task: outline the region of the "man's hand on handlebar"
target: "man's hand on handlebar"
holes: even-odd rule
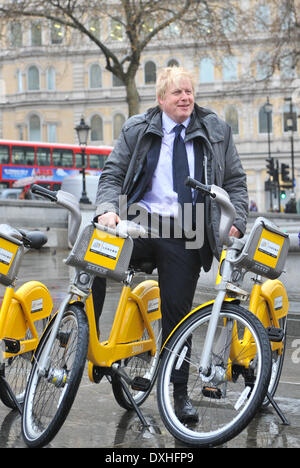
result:
[[[98,224],[100,224],[110,228],[115,229],[117,225],[118,223],[119,225],[120,220],[119,216],[116,213],[112,212],[107,212],[102,215],[98,216]]]
[[[230,230],[229,232],[229,236],[230,236],[234,237],[239,238],[241,237],[241,233],[238,228],[237,228],[233,225]]]

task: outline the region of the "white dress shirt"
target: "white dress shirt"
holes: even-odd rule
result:
[[[174,126],[179,125],[163,112],[162,117],[162,123],[163,135],[160,153],[158,163],[153,176],[151,189],[145,193],[143,199],[139,201],[139,204],[149,212],[157,213],[163,216],[168,216],[177,217],[178,209],[178,198],[177,194],[173,189],[173,170],[172,166],[173,152],[173,146],[175,137]],[[194,155],[193,142],[186,142],[186,148],[189,166],[190,176],[194,178]],[[185,130],[189,123],[190,118],[189,118],[181,124],[185,127],[181,133],[181,137],[185,139]]]

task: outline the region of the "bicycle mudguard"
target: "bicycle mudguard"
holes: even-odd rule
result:
[[[288,315],[289,303],[287,293],[283,284],[280,280],[266,280],[263,284],[261,290],[261,294],[266,301],[268,305],[271,316],[275,327],[279,327],[278,320]]]
[[[26,320],[26,313],[31,316],[32,321],[40,320],[47,317],[51,314],[53,307],[53,302],[49,291],[45,285],[36,281],[29,281],[20,287],[16,292],[10,304],[3,329],[3,336],[18,340],[23,339],[28,329],[28,324]]]
[[[202,309],[208,308],[210,306],[216,301],[212,300],[198,306],[187,314],[176,326],[172,331],[166,340],[163,344],[161,349],[161,353],[163,351],[166,345],[173,335],[179,326],[183,323],[192,315],[198,311]],[[224,302],[230,302],[239,303],[239,300],[235,298],[229,298],[225,297]]]
[[[138,340],[142,338],[145,329],[145,325],[141,314],[138,309],[138,305],[142,312],[146,313],[150,322],[161,318],[160,301],[160,295],[157,281],[151,280],[147,280],[142,282],[132,291],[128,301],[126,307],[122,320],[122,324],[120,329],[119,340],[120,343],[125,343]]]

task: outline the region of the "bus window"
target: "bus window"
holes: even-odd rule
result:
[[[89,167],[92,169],[103,169],[106,158],[107,160],[107,155],[99,154],[90,154],[89,157]]]
[[[9,162],[9,147],[5,145],[0,147],[0,163],[3,164],[8,164]]]
[[[45,148],[37,148],[37,165],[42,166],[49,166],[51,165],[50,150],[51,149]]]
[[[75,167],[78,168],[82,168],[82,157],[81,153],[76,153],[75,156]],[[85,155],[85,161],[86,163],[87,159],[87,155]],[[85,163],[85,167],[87,164]]]
[[[34,163],[35,158],[34,153],[34,147],[32,147],[12,146],[12,163],[18,165],[33,165]]]
[[[53,166],[56,167],[73,167],[73,150],[62,149],[60,150],[54,149],[53,152]]]

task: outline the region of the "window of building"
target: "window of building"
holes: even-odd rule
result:
[[[262,52],[258,54],[256,61],[256,79],[259,80],[263,80],[271,76],[273,72],[272,62],[272,58],[271,55],[266,52]]]
[[[10,24],[10,45],[13,47],[22,47],[22,27],[21,23],[17,22],[14,22]]]
[[[125,118],[121,113],[120,115],[119,113],[115,115],[113,121],[113,139],[116,140],[117,140],[121,132],[123,126],[125,122]]]
[[[168,61],[167,66],[170,67],[178,67],[180,66],[178,61],[176,59],[172,59]]]
[[[63,27],[60,23],[56,22],[52,22],[51,25],[51,44],[61,44],[63,41],[64,32],[63,31]]]
[[[156,82],[156,66],[154,62],[150,61],[147,61],[144,68],[144,78],[145,84],[155,84]]]
[[[17,80],[18,88],[18,92],[22,92],[23,90],[23,78],[21,70],[17,70]]]
[[[213,82],[214,80],[214,64],[212,60],[212,59],[208,58],[202,58],[200,62],[200,82],[202,83],[206,83]]]
[[[270,14],[270,10],[269,6],[264,4],[260,4],[256,9],[256,29],[259,31],[267,31],[268,27],[269,27],[271,18]]]
[[[179,25],[174,22],[173,22],[165,28],[163,29],[165,37],[170,38],[179,38],[181,33],[181,31]]]
[[[97,18],[91,18],[89,22],[89,31],[98,39],[100,39],[100,31],[101,33],[100,26],[100,20]]]
[[[33,65],[29,67],[27,73],[27,89],[30,91],[39,90],[40,88],[40,82],[39,71],[37,67]]]
[[[122,41],[123,39],[123,26],[120,21],[116,19],[112,19],[111,21],[110,36],[113,40]]]
[[[102,141],[103,139],[103,122],[101,117],[97,115],[96,115],[92,117],[91,122],[91,141]]]
[[[47,85],[47,89],[50,90],[55,90],[56,86],[56,75],[54,67],[49,67],[47,70],[46,75]]]
[[[223,57],[222,72],[224,82],[225,81],[235,81],[238,79],[237,62],[237,58],[233,56]]]
[[[230,106],[226,108],[225,113],[225,121],[231,126],[232,132],[232,133],[236,135],[239,134],[239,122],[237,109],[233,106]]]
[[[259,120],[259,133],[268,133],[268,130],[271,134],[273,130],[272,125],[273,127],[273,120],[272,111],[270,112],[266,112],[265,110],[265,106],[263,105],[259,110],[259,116],[258,114]]]
[[[124,84],[122,80],[114,74],[112,74],[112,83],[113,87],[117,87],[124,86]]]
[[[233,10],[229,8],[230,9],[224,9],[222,17],[222,25],[224,33],[227,34],[233,33],[236,29],[235,16],[235,14]]]
[[[54,123],[48,123],[47,126],[47,136],[48,142],[55,143],[57,140],[57,125]]]
[[[287,51],[284,56],[280,58],[280,64],[279,62],[280,70],[280,74],[282,79],[289,79],[294,78],[297,76],[293,59],[293,56],[291,52],[290,55]]]
[[[29,140],[34,141],[41,141],[41,124],[40,119],[38,115],[31,115],[29,119]]]
[[[92,64],[90,68],[90,88],[101,88],[102,84],[101,68],[99,64]]]
[[[31,24],[31,46],[41,46],[42,44],[42,29],[41,22],[34,22],[32,23]]]

